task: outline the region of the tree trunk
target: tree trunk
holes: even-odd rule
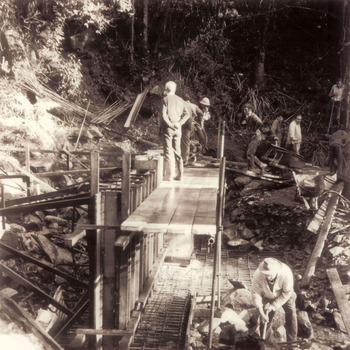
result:
[[[342,124],[344,125],[347,132],[350,132],[350,69],[350,0],[344,0],[343,15],[344,40],[343,51],[343,58],[344,80],[345,85],[344,98],[343,102],[344,104],[345,114],[342,115]],[[344,196],[350,200],[350,175],[348,171],[347,173],[343,174],[345,183],[344,192]],[[350,160],[350,153],[345,151],[344,155],[348,163]]]
[[[143,0],[143,9],[144,13],[143,20],[143,40],[145,56],[147,57],[148,55],[149,50],[148,43],[148,10],[149,0]]]
[[[255,82],[256,86],[259,90],[264,88],[265,78],[265,48],[263,47],[261,47],[258,54],[255,70]]]
[[[344,104],[345,114],[342,115],[342,124],[344,125],[347,132],[350,132],[350,72],[350,0],[344,0],[343,14],[343,18],[344,24],[343,23],[344,33],[343,55],[344,83],[345,83],[344,100],[343,99]]]
[[[132,63],[134,60],[134,40],[135,32],[134,28],[135,18],[135,11],[134,0],[132,0],[132,4],[133,12],[131,19],[131,38],[130,55],[130,59]]]

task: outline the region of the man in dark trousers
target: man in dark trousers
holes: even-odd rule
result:
[[[193,133],[194,128],[193,123],[195,120],[197,116],[202,117],[203,113],[199,107],[193,103],[190,102],[190,98],[188,94],[187,96],[186,94],[185,99],[186,106],[190,115],[188,119],[182,126],[181,149],[181,153],[183,160],[183,165],[187,165],[189,159],[191,134]]]
[[[165,96],[162,102],[162,113],[161,126],[163,134],[164,162],[164,181],[182,180],[183,174],[183,161],[181,155],[181,131],[182,125],[189,119],[189,112],[183,99],[175,94],[176,90],[176,83],[171,81],[166,83],[164,93]],[[175,177],[175,160],[176,162],[176,166],[178,171]]]
[[[274,142],[276,138],[270,134],[270,128],[268,124],[263,124],[259,129],[255,131],[249,142],[247,152],[248,170],[256,172],[257,170],[256,164],[259,167],[261,172],[263,172],[267,166],[266,164],[262,162],[256,157],[256,153],[261,142],[267,140]]]
[[[294,291],[294,277],[290,268],[285,264],[274,258],[265,258],[260,264],[253,276],[252,286],[251,288],[254,305],[258,308],[260,315],[264,322],[272,321],[275,311],[281,307],[283,307],[285,314],[287,338],[288,341],[297,341],[297,327],[296,298],[296,294]]]
[[[332,134],[331,136],[330,134],[329,145],[329,163],[330,171],[333,175],[338,170],[341,164],[343,156],[343,148],[350,135],[343,130],[341,129]]]
[[[274,120],[271,127],[271,131],[272,135],[276,137],[276,145],[280,147],[282,143],[282,139],[283,135],[282,130],[283,116],[280,115],[275,119]]]

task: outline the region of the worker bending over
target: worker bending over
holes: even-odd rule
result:
[[[265,258],[260,264],[253,276],[252,287],[252,295],[254,304],[258,309],[261,316],[264,322],[272,321],[275,311],[281,307],[283,307],[285,314],[287,338],[288,341],[297,341],[297,325],[296,302],[296,294],[294,291],[294,278],[291,269],[285,264],[274,258]]]

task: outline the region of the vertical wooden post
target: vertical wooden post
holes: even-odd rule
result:
[[[131,154],[129,153],[125,153],[123,154],[122,163],[123,170],[122,183],[122,200],[121,217],[122,221],[126,220],[127,218],[130,214],[130,180],[131,158]]]
[[[221,158],[220,157],[221,151],[220,152],[221,138],[221,118],[219,118],[218,130],[217,141],[218,142],[217,147],[217,159]]]
[[[119,269],[120,273],[119,278],[119,320],[118,325],[119,329],[125,329],[127,324],[129,311],[128,310],[129,297],[128,282],[128,275],[129,258],[128,254],[129,250],[128,249],[120,252],[120,262]]]
[[[217,251],[218,274],[217,287],[217,294],[218,296],[217,307],[220,308],[221,300],[220,301],[221,295],[221,256],[222,234],[222,226],[224,206],[225,178],[225,174],[226,158],[222,156],[221,160],[219,178],[219,191],[218,202],[217,227],[217,247],[216,245]]]
[[[130,303],[131,309],[134,309],[135,304],[137,297],[136,293],[137,289],[136,288],[136,281],[139,277],[136,273],[136,234],[132,239],[131,243],[130,244],[130,251],[131,267],[130,272],[131,276],[130,289]]]
[[[26,143],[25,146],[25,168],[28,173],[30,173],[30,147],[28,143]]]
[[[97,329],[100,325],[99,314],[99,308],[100,296],[101,294],[99,281],[100,277],[100,237],[99,239],[100,230],[87,230],[87,239],[89,258],[89,313],[89,320],[90,328]],[[88,211],[89,220],[91,224],[96,224],[96,216],[95,209],[99,209],[99,203],[97,203],[98,198],[97,195],[99,191],[99,152],[91,152],[90,167],[91,165],[90,182],[90,201]],[[96,339],[98,344],[101,340],[100,336],[92,337],[90,339],[90,347],[95,350],[96,346]]]
[[[5,208],[5,194],[4,185],[1,181],[1,208]],[[2,229],[5,229],[6,227],[5,220],[5,216],[2,216]]]
[[[140,263],[141,259],[140,255],[141,249],[140,238],[140,234],[144,234],[142,232],[135,235],[135,302],[139,296],[140,292],[141,278],[141,274]]]
[[[103,327],[107,329],[115,329],[117,324],[115,308],[117,303],[115,298],[116,280],[115,266],[116,262],[116,257],[114,244],[118,233],[116,229],[106,229],[102,231],[102,244],[101,244],[103,267],[102,266],[103,280]],[[117,191],[101,191],[102,201],[101,223],[105,225],[120,225],[117,213],[118,212],[117,199],[118,194]],[[104,349],[113,349],[115,337],[106,336],[103,340]]]

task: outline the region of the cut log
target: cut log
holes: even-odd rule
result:
[[[326,212],[324,221],[321,228],[317,241],[311,256],[309,260],[300,285],[302,287],[308,287],[312,276],[313,276],[316,268],[316,265],[322,253],[326,239],[332,223],[334,214],[339,200],[339,196],[334,193],[331,198]],[[344,187],[344,182],[341,182],[336,185],[334,190],[340,195]]]
[[[16,324],[17,328],[32,337],[34,335],[38,343],[40,343],[43,349],[52,350],[64,350],[43,328],[36,323],[32,317],[13,300],[4,296],[0,291],[0,307],[1,311],[0,314],[7,319]],[[15,333],[14,337],[18,337],[20,335]]]
[[[348,300],[346,294],[345,290],[342,284],[340,279],[336,268],[326,269],[328,277],[331,283],[334,294],[344,323],[348,335],[350,335],[350,305]]]
[[[31,181],[38,183],[40,186],[41,191],[46,192],[53,192],[57,190],[35,176],[29,172],[22,168],[16,164],[15,163],[11,163],[13,166],[15,168],[23,174],[27,176],[31,179]]]

